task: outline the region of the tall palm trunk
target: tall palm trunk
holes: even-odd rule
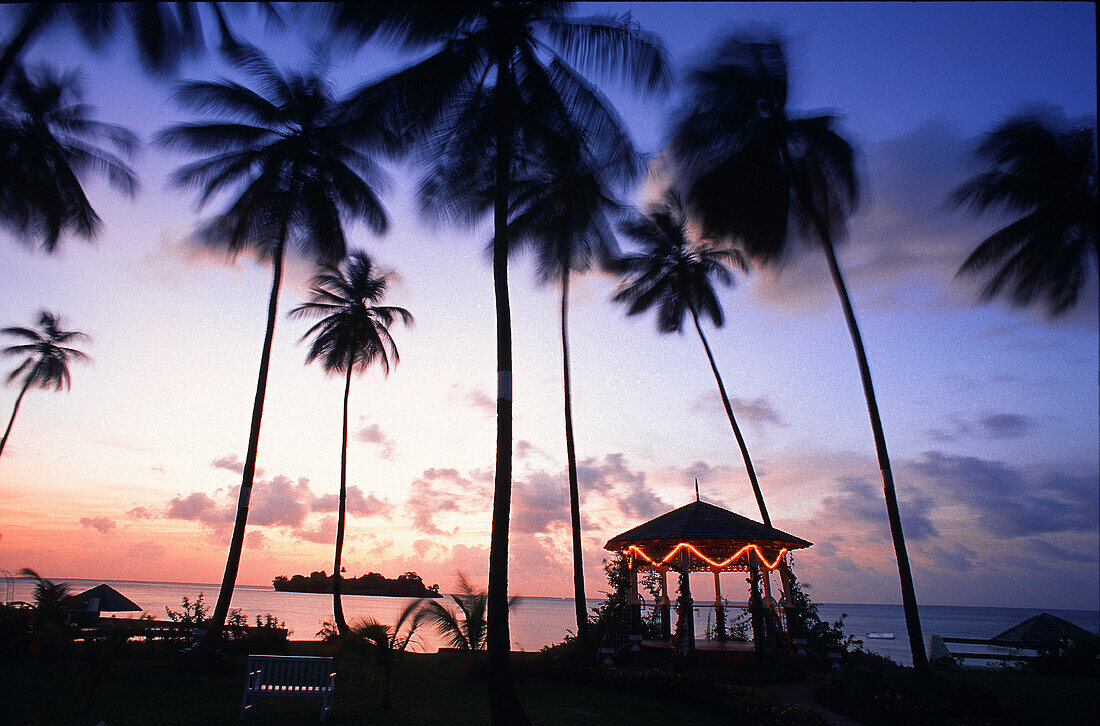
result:
[[[508,550],[511,492],[512,446],[512,358],[507,259],[511,158],[513,154],[510,65],[512,46],[507,26],[502,22],[497,34],[499,41],[495,62],[497,75],[494,108],[496,132],[494,215],[493,277],[496,321],[498,376],[496,459],[488,580],[486,637],[488,688],[492,726],[517,726],[528,722],[519,703],[510,668],[510,641],[508,617]],[[506,4],[498,9],[497,18],[501,20],[507,8]]]
[[[577,635],[582,638],[588,631],[587,605],[585,596],[579,500],[579,488],[572,414],[568,335],[568,311],[569,269],[567,265],[562,268],[561,327],[563,366],[564,406],[565,430],[569,482],[570,512],[572,536],[575,610],[576,611]]]
[[[5,447],[22,400],[29,387],[34,373],[34,369],[28,375],[22,387],[14,405],[10,419],[0,444],[0,457]]]
[[[888,519],[898,567],[904,613],[914,668],[919,672],[929,672],[930,668],[925,651],[914,586],[885,438],[864,346],[848,293],[838,264],[830,231],[821,216],[808,191],[799,184],[795,184],[796,193],[802,206],[811,214],[811,221],[822,243],[832,281],[839,297],[856,356],[870,421],[883,484]],[[790,160],[786,159],[787,170],[792,179],[796,179]]]
[[[751,459],[745,442],[736,420],[721,377],[710,347],[701,327],[697,311],[692,305],[690,309],[695,327],[704,346],[707,356],[718,386],[723,404],[740,449],[763,522],[766,526],[771,527],[771,522]]]
[[[847,325],[855,350],[872,429],[883,485],[889,524],[898,566],[903,605],[914,668],[921,673],[930,671],[925,651],[914,584],[904,538],[890,461],[865,350],[849,297],[837,261],[831,239],[818,220],[814,220],[822,239],[830,273],[842,305]]]
[[[734,415],[711,349],[701,327],[697,311],[691,306],[691,311],[694,324],[706,351],[710,365],[718,386],[726,413],[739,446],[763,523],[768,527],[772,526],[755,470],[745,442]],[[778,568],[784,593],[789,593],[791,588],[791,582],[789,565],[785,556],[779,562]]]
[[[228,614],[242,553],[250,499],[256,467],[258,445],[275,325],[277,317],[277,307],[283,269],[286,233],[289,220],[284,218],[278,244],[273,255],[273,278],[268,307],[268,317],[259,370],[247,450],[230,549],[214,612],[207,624],[205,633],[195,649],[196,654],[208,655],[217,651],[225,621]]]
[[[333,607],[334,619],[337,630],[341,636],[347,636],[351,632],[344,615],[341,598],[341,563],[346,521],[346,498],[348,423],[348,406],[353,368],[352,362],[352,356],[349,352],[347,366],[346,381],[343,402],[343,419],[340,484],[337,527],[333,571]]]

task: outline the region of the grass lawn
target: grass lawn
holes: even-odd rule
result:
[[[0,721],[11,726],[92,726],[102,721],[109,726],[236,724],[245,681],[243,658],[233,659],[223,673],[188,673],[174,657],[118,658],[106,671],[94,711],[84,712],[88,691],[87,669],[67,661],[0,662]],[[333,709],[326,723],[408,725],[416,724],[481,725],[489,722],[485,680],[470,675],[456,659],[408,653],[395,672],[391,710],[384,711],[365,661],[355,656],[337,657],[337,692]],[[520,696],[534,724],[572,726],[644,723],[694,724],[705,726],[730,723],[717,712],[656,698],[641,697],[622,692],[562,684],[539,678],[525,678],[519,681]],[[261,697],[247,723],[285,725],[317,722],[320,710],[319,699],[299,697]],[[296,652],[319,652],[319,644],[294,643]]]

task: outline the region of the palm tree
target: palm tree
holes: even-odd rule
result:
[[[777,37],[734,37],[725,40],[708,66],[691,72],[692,101],[674,129],[672,151],[690,210],[708,237],[729,239],[741,245],[751,259],[774,264],[790,250],[790,238],[816,239],[824,252],[830,274],[838,294],[856,354],[883,481],[887,511],[898,567],[904,609],[914,665],[920,671],[928,671],[912,578],[886,444],[863,343],[835,253],[834,243],[842,236],[847,218],[856,203],[857,186],[851,145],[834,130],[834,116],[799,117],[787,111],[788,74],[783,42]]]
[[[34,622],[37,627],[47,630],[56,630],[64,626],[66,617],[65,611],[68,606],[69,596],[73,594],[73,588],[64,582],[55,582],[47,579],[30,568],[24,568],[18,573],[34,580]]]
[[[611,220],[622,213],[623,207],[607,194],[604,176],[587,160],[579,160],[574,167],[552,169],[533,178],[516,180],[508,239],[513,248],[533,247],[539,276],[542,283],[559,282],[561,287],[561,327],[565,430],[573,558],[575,615],[578,636],[583,636],[588,630],[588,616],[584,582],[581,536],[578,473],[573,425],[571,379],[568,333],[569,290],[571,273],[584,274],[595,262],[606,263],[618,250]],[[629,148],[629,139],[624,132],[622,136],[625,148]]]
[[[991,268],[993,272],[981,295],[986,301],[1003,293],[1021,307],[1044,298],[1051,316],[1060,315],[1075,305],[1092,269],[1100,273],[1100,248],[1096,232],[1097,194],[1096,123],[1071,127],[1052,111],[1042,111],[1010,118],[988,134],[976,152],[988,163],[987,170],[958,187],[949,198],[957,206],[967,206],[979,213],[1002,210],[1020,217],[984,240],[963,263],[959,274],[975,275]]]
[[[56,390],[71,389],[69,366],[72,361],[85,361],[91,359],[86,354],[64,344],[91,339],[86,334],[76,331],[66,331],[61,328],[61,318],[43,309],[39,315],[38,328],[12,327],[0,328],[0,334],[8,335],[28,342],[5,347],[0,353],[9,356],[27,356],[7,377],[8,384],[22,377],[23,384],[15,403],[9,422],[0,443],[0,455],[2,455],[24,395],[31,387]]]
[[[236,516],[226,567],[211,623],[197,649],[202,654],[215,650],[226,618],[240,560],[257,455],[261,420],[285,254],[289,246],[314,261],[334,262],[346,256],[345,220],[361,219],[377,234],[387,229],[386,215],[374,188],[385,179],[371,155],[375,151],[392,151],[394,136],[365,115],[353,116],[337,101],[330,86],[317,74],[284,74],[267,58],[252,50],[242,55],[242,64],[256,84],[255,89],[227,79],[182,84],[176,96],[183,105],[202,111],[215,111],[215,117],[204,122],[178,124],[162,131],[157,140],[163,146],[208,155],[177,170],[172,179],[175,186],[199,188],[201,206],[217,195],[234,193],[233,200],[200,231],[199,239],[232,255],[248,249],[271,261],[273,270],[266,328]]]
[[[28,243],[38,243],[48,254],[54,251],[62,235],[73,234],[89,239],[95,236],[100,226],[100,220],[80,184],[89,174],[100,174],[117,189],[133,197],[138,188],[137,179],[123,158],[132,155],[137,146],[137,137],[127,128],[94,120],[91,115],[92,108],[82,101],[82,88],[74,72],[60,73],[44,65],[28,71],[17,65],[5,90],[0,118],[0,221]],[[101,146],[101,142],[113,148],[117,154]]]
[[[421,141],[422,160],[427,168],[420,195],[422,205],[456,221],[471,222],[492,208],[494,229],[493,268],[498,376],[496,465],[490,551],[487,640],[490,700],[493,724],[525,722],[510,676],[507,610],[508,534],[511,497],[512,396],[512,355],[507,266],[508,222],[513,180],[519,172],[556,153],[556,140],[576,138],[561,127],[583,118],[595,132],[614,114],[594,86],[575,67],[616,70],[640,89],[660,90],[668,86],[668,64],[657,39],[641,32],[629,18],[569,19],[566,3],[518,2],[339,3],[333,8],[335,22],[362,38],[381,27],[404,37],[409,45],[440,43],[442,49],[382,83],[403,126]]]
[[[475,590],[464,573],[459,572],[458,593],[450,595],[458,607],[458,611],[452,610],[433,600],[425,601],[417,619],[435,626],[450,648],[466,651],[486,649],[488,637],[487,610],[487,593],[483,590]],[[506,606],[509,611],[520,601],[518,597],[508,598]]]
[[[722,327],[725,318],[712,281],[731,286],[734,280],[728,264],[747,272],[746,260],[739,251],[692,238],[680,198],[670,191],[661,204],[651,207],[648,213],[622,225],[621,232],[644,248],[641,253],[626,255],[614,262],[615,272],[625,279],[613,300],[629,305],[627,314],[631,316],[656,309],[658,330],[662,333],[682,333],[685,318],[689,313],[707,355],[729,421],[740,449],[751,485],[764,523],[771,527],[771,522],[748,449],[736,419],[710,346],[701,326],[700,316],[709,318],[716,327]]]
[[[423,600],[417,599],[407,604],[402,610],[393,626],[387,626],[372,618],[360,618],[350,630],[352,634],[362,639],[374,656],[374,665],[380,672],[380,688],[384,709],[391,708],[391,674],[395,663],[408,648],[422,621],[420,610]],[[409,626],[401,630],[407,622]]]
[[[16,13],[17,17],[11,26],[16,29],[0,55],[0,85],[37,36],[65,20],[73,25],[87,45],[98,48],[125,29],[129,31],[141,62],[148,71],[161,75],[174,72],[183,58],[200,52],[205,47],[203,26],[199,6],[206,6],[212,15],[220,35],[221,49],[230,55],[241,46],[231,28],[221,3],[174,2],[170,3],[68,2],[37,2],[27,4]],[[271,19],[280,19],[271,2],[256,3]]]
[[[388,285],[387,276],[376,272],[369,255],[357,251],[346,258],[341,267],[329,265],[313,279],[311,291],[312,299],[291,311],[291,317],[323,316],[301,339],[313,336],[306,363],[320,360],[326,373],[343,374],[345,378],[340,484],[333,582],[333,603],[335,624],[341,636],[351,633],[342,609],[340,586],[341,563],[346,517],[347,444],[348,436],[348,406],[352,373],[361,373],[376,363],[388,376],[391,362],[398,363],[399,355],[389,330],[397,318],[409,326],[414,320],[405,308],[374,305],[382,300]]]

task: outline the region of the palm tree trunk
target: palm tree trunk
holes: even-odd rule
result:
[[[926,672],[930,670],[925,651],[913,580],[905,543],[890,462],[884,434],[865,350],[849,296],[839,268],[831,238],[826,227],[815,212],[814,224],[822,240],[830,274],[842,305],[846,322],[855,350],[862,384],[870,419],[883,485],[889,524],[898,566],[903,605],[914,668],[919,672]]]
[[[284,219],[279,242],[273,256],[273,279],[269,300],[267,325],[259,369],[247,451],[245,459],[234,527],[227,561],[214,612],[206,627],[206,631],[194,650],[196,654],[209,655],[217,651],[225,621],[228,613],[243,548],[246,523],[258,452],[258,445],[277,311],[277,305],[283,271],[286,232],[289,219]]]
[[[497,8],[497,25],[496,90],[493,101],[496,131],[494,214],[493,276],[496,317],[498,376],[496,457],[487,596],[487,675],[491,720],[492,726],[509,726],[529,723],[519,703],[510,668],[510,642],[508,616],[508,550],[511,492],[512,440],[512,358],[507,262],[508,232],[507,226],[511,163],[513,154],[510,63],[512,50],[510,27],[502,16],[508,11],[507,4]]]
[[[353,368],[352,361],[352,356],[349,352],[345,388],[343,402],[343,431],[341,457],[341,465],[338,515],[333,572],[333,604],[334,620],[338,633],[342,636],[350,635],[350,629],[345,619],[341,598],[341,565],[346,519],[346,498],[348,423],[348,406]]]
[[[768,527],[772,526],[755,470],[745,442],[736,420],[710,347],[701,327],[697,311],[690,307],[694,324],[704,346],[707,356],[718,386],[726,413],[742,454],[748,476],[756,499],[763,523]],[[791,584],[789,565],[785,557],[780,560],[778,568],[784,592],[789,593]]]
[[[771,521],[769,517],[759,484],[747,447],[735,417],[710,347],[701,327],[697,312],[692,305],[690,309],[696,329],[703,344],[720,392],[723,404],[740,449],[763,522],[766,526],[771,527]]]
[[[13,410],[3,437],[0,441],[0,457],[5,447],[22,400],[30,385],[34,371],[32,370],[30,375],[28,375],[14,405]]]
[[[588,629],[587,605],[585,594],[579,501],[579,486],[572,416],[570,367],[569,362],[568,329],[568,309],[569,269],[567,265],[562,268],[561,329],[562,342],[565,432],[569,481],[570,511],[573,555],[574,595],[578,638],[583,638]]]

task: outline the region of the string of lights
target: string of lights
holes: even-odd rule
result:
[[[714,567],[724,568],[750,550],[754,551],[767,570],[775,570],[789,549],[781,548],[773,562],[769,562],[767,558],[759,547],[754,544],[745,545],[734,554],[725,560],[719,561],[710,558],[689,543],[681,542],[674,547],[662,560],[655,560],[645,553],[643,549],[637,545],[630,545],[626,551],[640,557],[653,565],[664,565],[683,549],[687,549],[696,556]]]

